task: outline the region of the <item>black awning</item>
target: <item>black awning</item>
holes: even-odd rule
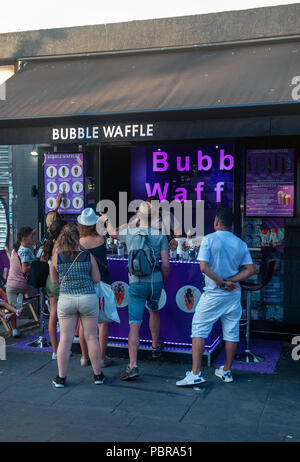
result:
[[[63,60],[52,62],[30,62],[6,82],[6,100],[0,102],[0,120],[31,119],[86,115],[124,114],[163,111],[256,106],[279,104],[300,104],[293,99],[292,94],[293,87],[292,79],[300,73],[300,42],[269,45],[244,46],[219,49],[158,53],[131,54],[82,59]]]

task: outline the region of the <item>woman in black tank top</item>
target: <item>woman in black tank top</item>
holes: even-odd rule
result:
[[[109,284],[111,284],[107,261],[106,243],[104,236],[99,235],[96,228],[96,223],[99,218],[92,209],[85,209],[78,218],[78,224],[80,235],[80,246],[82,250],[87,250],[95,257],[100,273],[102,282]],[[108,323],[98,324],[99,332],[99,341],[101,353],[101,367],[107,367],[112,363],[111,359],[106,356],[106,351],[108,336]],[[79,333],[80,343],[82,354],[80,362],[83,367],[89,365],[89,360],[87,346],[83,336],[82,328],[80,328]]]

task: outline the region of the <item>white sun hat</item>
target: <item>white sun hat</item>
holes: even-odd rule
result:
[[[92,208],[87,208],[82,211],[81,215],[78,216],[77,220],[79,224],[86,226],[92,226],[96,224],[98,222],[99,218],[96,214]]]

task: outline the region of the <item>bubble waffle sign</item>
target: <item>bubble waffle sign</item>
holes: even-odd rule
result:
[[[74,127],[52,128],[52,141],[70,141],[107,140],[111,140],[145,138],[153,138],[154,126],[153,124],[113,124],[109,125],[100,125],[81,127]]]

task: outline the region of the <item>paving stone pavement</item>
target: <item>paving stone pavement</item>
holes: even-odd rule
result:
[[[229,442],[300,441],[300,361],[293,361],[290,354],[282,355],[276,373],[272,375],[235,371],[233,383],[225,384],[215,377],[213,368],[204,368],[203,373],[207,380],[197,391],[192,388],[177,388],[174,382],[184,376],[190,365],[158,361],[139,361],[141,376],[129,382],[119,381],[119,372],[125,367],[127,359],[113,357],[113,365],[104,369],[107,380],[103,386],[94,386],[91,367],[79,367],[79,354],[71,357],[68,371],[67,386],[63,389],[56,389],[51,382],[57,371],[57,363],[51,359],[51,354],[42,351],[30,352],[11,348],[13,340],[9,339],[7,349],[7,359],[0,362],[0,442],[76,442],[207,442],[224,441]]]

